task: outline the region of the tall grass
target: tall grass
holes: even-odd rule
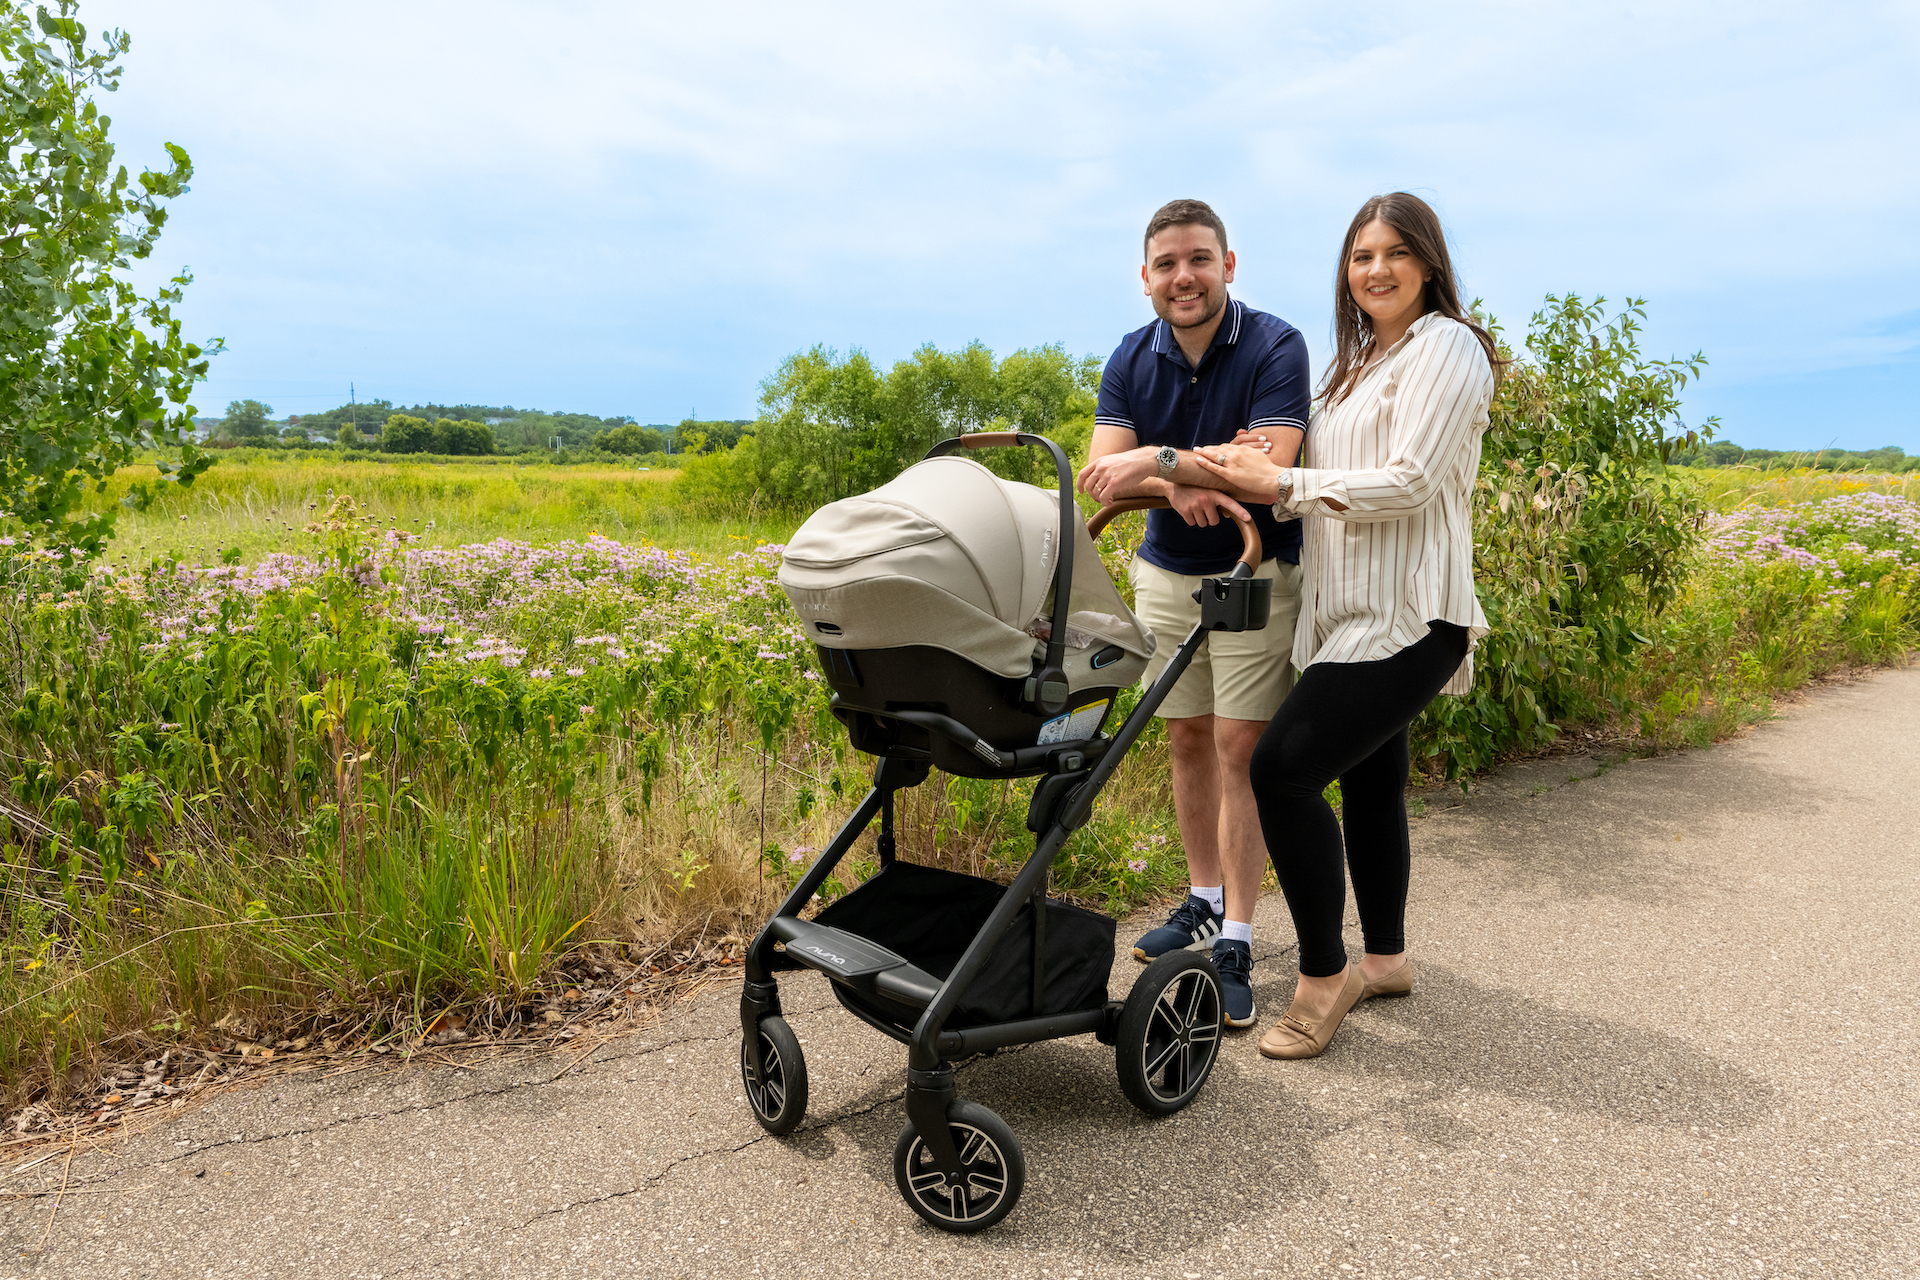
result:
[[[1891,473],[1822,471],[1809,467],[1787,468],[1762,468],[1746,466],[1733,466],[1693,471],[1714,509],[1724,512],[1744,507],[1775,507],[1796,506],[1829,498],[1861,493],[1878,493],[1920,501],[1920,472]]]
[[[1705,543],[1672,609],[1643,623],[1648,638],[1627,697],[1648,746],[1697,745],[1722,737],[1769,712],[1772,697],[1847,665],[1866,666],[1904,661],[1920,640],[1920,505],[1898,493],[1898,486],[1859,487],[1801,503],[1774,505],[1775,481],[1766,479],[1755,491],[1726,486],[1716,498],[1731,509],[1711,519]],[[1813,477],[1778,477],[1796,487]]]
[[[166,487],[145,511],[122,511],[112,555],[137,564],[157,556],[211,562],[235,548],[245,563],[298,544],[301,529],[337,495],[349,495],[379,523],[416,535],[422,544],[451,547],[501,536],[536,541],[583,540],[596,534],[627,542],[648,541],[710,557],[763,542],[783,543],[801,517],[749,501],[730,511],[695,510],[671,500],[670,487],[678,472],[625,467],[510,465],[500,462],[383,462],[342,460],[326,455],[290,454],[261,458],[224,459],[187,490]],[[151,465],[123,468],[91,502],[96,509],[119,502],[134,485],[151,485],[157,473]]]

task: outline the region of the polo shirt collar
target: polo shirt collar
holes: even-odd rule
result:
[[[1236,344],[1242,328],[1245,308],[1244,304],[1229,297],[1220,325],[1208,349],[1210,351],[1218,347]],[[1152,349],[1158,354],[1168,355],[1179,350],[1172,333],[1170,324],[1163,319],[1156,319]]]

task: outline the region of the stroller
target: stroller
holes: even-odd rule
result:
[[[1133,618],[1101,565],[1092,541],[1119,512],[1166,504],[1164,499],[1120,500],[1081,526],[1067,457],[1050,439],[1020,432],[977,433],[944,442],[886,486],[818,509],[788,543],[779,579],[815,644],[833,709],[858,750],[879,757],[872,789],[750,945],[740,1006],[744,1089],[758,1123],[775,1135],[791,1132],[805,1115],[808,1079],[800,1045],[782,1016],[775,973],[805,967],[823,972],[846,1010],[908,1048],[905,1127],[893,1153],[896,1184],[907,1204],[931,1225],[954,1233],[984,1230],[1011,1212],[1025,1185],[1025,1158],[1011,1129],[989,1108],[957,1098],[951,1061],[979,1053],[1089,1032],[1115,1049],[1120,1088],[1145,1113],[1165,1116],[1186,1107],[1204,1085],[1217,1056],[1223,1024],[1221,983],[1208,958],[1182,949],[1150,963],[1122,1002],[1105,989],[1114,954],[1115,921],[1047,897],[1049,867],[1210,631],[1259,629],[1267,624],[1270,583],[1252,576],[1262,557],[1257,531],[1242,522],[1243,554],[1230,576],[1203,581],[1202,619],[1116,732],[1102,732],[1114,699],[1140,677],[1157,639]],[[1036,847],[1009,886],[896,859],[894,796],[937,769],[972,778],[1037,778],[1026,821]],[[1059,494],[1003,480],[957,451],[1029,445],[1052,453]],[[876,817],[878,872],[807,921],[799,913]]]

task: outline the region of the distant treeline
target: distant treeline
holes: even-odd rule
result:
[[[630,417],[517,409],[512,406],[428,403],[396,406],[389,400],[376,399],[274,421],[271,406],[252,400],[231,402],[224,418],[200,419],[212,444],[257,447],[341,447],[397,453],[431,453],[464,456],[556,451],[569,456],[604,454],[637,458],[657,453],[663,460],[729,449],[754,430],[754,420],[684,420],[679,423],[639,424]]]
[[[1863,471],[1879,473],[1901,473],[1920,469],[1920,456],[1908,456],[1901,447],[1891,445],[1869,450],[1836,449],[1784,451],[1767,449],[1749,449],[1732,442],[1722,441],[1704,444],[1694,449],[1678,449],[1671,455],[1670,464],[1703,468],[1742,466],[1763,469],[1808,468],[1827,471]]]
[[[763,495],[787,502],[816,503],[877,485],[942,437],[991,425],[1010,425],[1049,434],[1085,427],[1099,373],[1096,359],[1070,359],[1059,346],[1023,350],[999,361],[978,343],[949,353],[927,346],[888,370],[877,369],[858,349],[843,357],[822,347],[790,357],[762,386],[761,418],[641,424],[632,419],[473,404],[418,404],[400,407],[380,398],[274,422],[270,406],[252,400],[232,402],[224,419],[202,419],[213,443],[273,448],[338,447],[390,453],[477,456],[539,452],[561,463],[618,457],[653,466],[679,466],[685,460],[731,452],[744,438],[758,438],[755,456],[738,458],[741,473],[728,488],[739,488],[749,472]],[[1901,473],[1920,470],[1920,457],[1893,445],[1872,449],[1773,450],[1717,441],[1672,451],[1669,464],[1697,468],[1739,467]],[[1024,471],[1032,461],[1010,461],[995,468]]]

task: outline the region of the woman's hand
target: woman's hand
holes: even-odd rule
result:
[[[1193,456],[1199,464],[1237,490],[1260,495],[1270,502],[1278,499],[1278,478],[1283,469],[1277,466],[1269,459],[1266,450],[1253,443],[1206,446],[1196,449]]]

